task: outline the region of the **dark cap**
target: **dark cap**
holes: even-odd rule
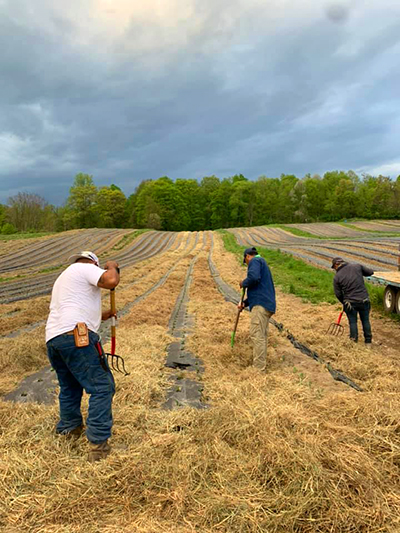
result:
[[[333,268],[336,266],[334,265],[340,264],[345,262],[343,258],[339,257],[336,257],[332,259],[332,263],[331,268]]]
[[[257,255],[258,253],[257,249],[254,247],[250,247],[252,248],[247,248],[244,252],[243,260],[243,264],[247,264],[245,262],[246,255]]]

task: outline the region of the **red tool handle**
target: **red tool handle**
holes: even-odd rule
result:
[[[336,324],[338,325],[340,324],[343,313],[343,311],[341,311],[337,320]]]
[[[116,311],[115,294],[115,289],[111,289],[110,292],[110,298],[111,312],[114,314],[111,318],[111,355],[115,355],[116,345],[116,322],[115,315]]]

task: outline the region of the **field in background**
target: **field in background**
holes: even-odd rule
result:
[[[281,227],[235,229],[222,236],[217,232],[174,233],[151,231],[136,234],[133,230],[82,230],[26,241],[14,248],[15,240],[0,245],[0,311],[3,318],[0,329],[0,396],[10,392],[26,376],[47,365],[43,334],[52,284],[71,253],[84,248],[93,250],[102,260],[117,259],[122,267],[121,283],[115,294],[120,315],[116,351],[124,357],[131,376],[116,375],[117,389],[114,404],[113,452],[106,461],[93,465],[86,462],[87,444],[84,437],[72,442],[54,435],[58,406],[0,401],[0,491],[0,531],[46,533],[215,532],[398,532],[400,527],[400,426],[397,414],[400,408],[399,325],[373,312],[374,348],[370,351],[343,338],[331,338],[324,333],[339,311],[338,304],[327,296],[332,277],[327,253],[379,265],[380,270],[395,268],[396,237],[376,235],[363,229],[343,228],[357,234],[343,235],[340,223],[307,227],[296,225],[295,230],[321,238],[303,237]],[[278,254],[270,266],[278,284],[276,325],[270,325],[268,373],[262,376],[248,366],[251,360],[248,313],[242,313],[235,348],[230,348],[230,333],[236,313],[233,301],[246,271],[238,259],[242,248],[254,244]],[[173,383],[185,383],[188,378],[201,384],[201,409],[188,408],[176,401],[175,410],[161,410]],[[203,370],[166,369],[167,347],[175,341],[200,360]],[[311,272],[279,267],[286,258],[278,250],[306,260]],[[361,393],[333,379],[327,364],[360,385]],[[315,351],[326,364],[319,364],[299,351],[290,340],[290,336]],[[104,290],[104,307],[108,306],[108,293]],[[319,279],[313,264],[321,267]],[[175,326],[181,309],[181,326]],[[314,286],[307,284],[315,273]],[[237,237],[241,248],[228,235]],[[325,243],[323,232],[331,234]],[[304,294],[295,295],[301,285]]]
[[[233,233],[239,245],[245,247],[254,245],[281,251],[321,268],[330,269],[332,257],[341,256],[346,260],[361,263],[377,271],[388,271],[397,269],[400,241],[400,221],[371,221],[367,222],[353,222],[352,224],[332,223],[296,224],[277,227],[264,226],[248,228],[237,228],[228,230]],[[372,228],[377,228],[375,233]]]

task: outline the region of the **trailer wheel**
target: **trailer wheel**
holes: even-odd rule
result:
[[[395,310],[400,316],[400,290],[398,290],[396,294],[395,301]]]
[[[391,286],[387,285],[385,289],[383,301],[384,310],[388,313],[392,313],[395,309],[396,301],[396,293],[395,289]]]

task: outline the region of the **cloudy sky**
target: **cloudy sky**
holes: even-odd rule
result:
[[[396,176],[400,173],[400,4],[399,0],[341,0],[337,2],[317,0],[109,0],[0,0],[0,203],[20,191],[36,193],[59,205],[65,200],[76,172],[93,174],[96,185],[118,184],[128,196],[141,180],[166,175],[172,178],[198,178],[214,174],[221,178],[241,172],[251,180],[261,175],[320,173],[338,168]]]

